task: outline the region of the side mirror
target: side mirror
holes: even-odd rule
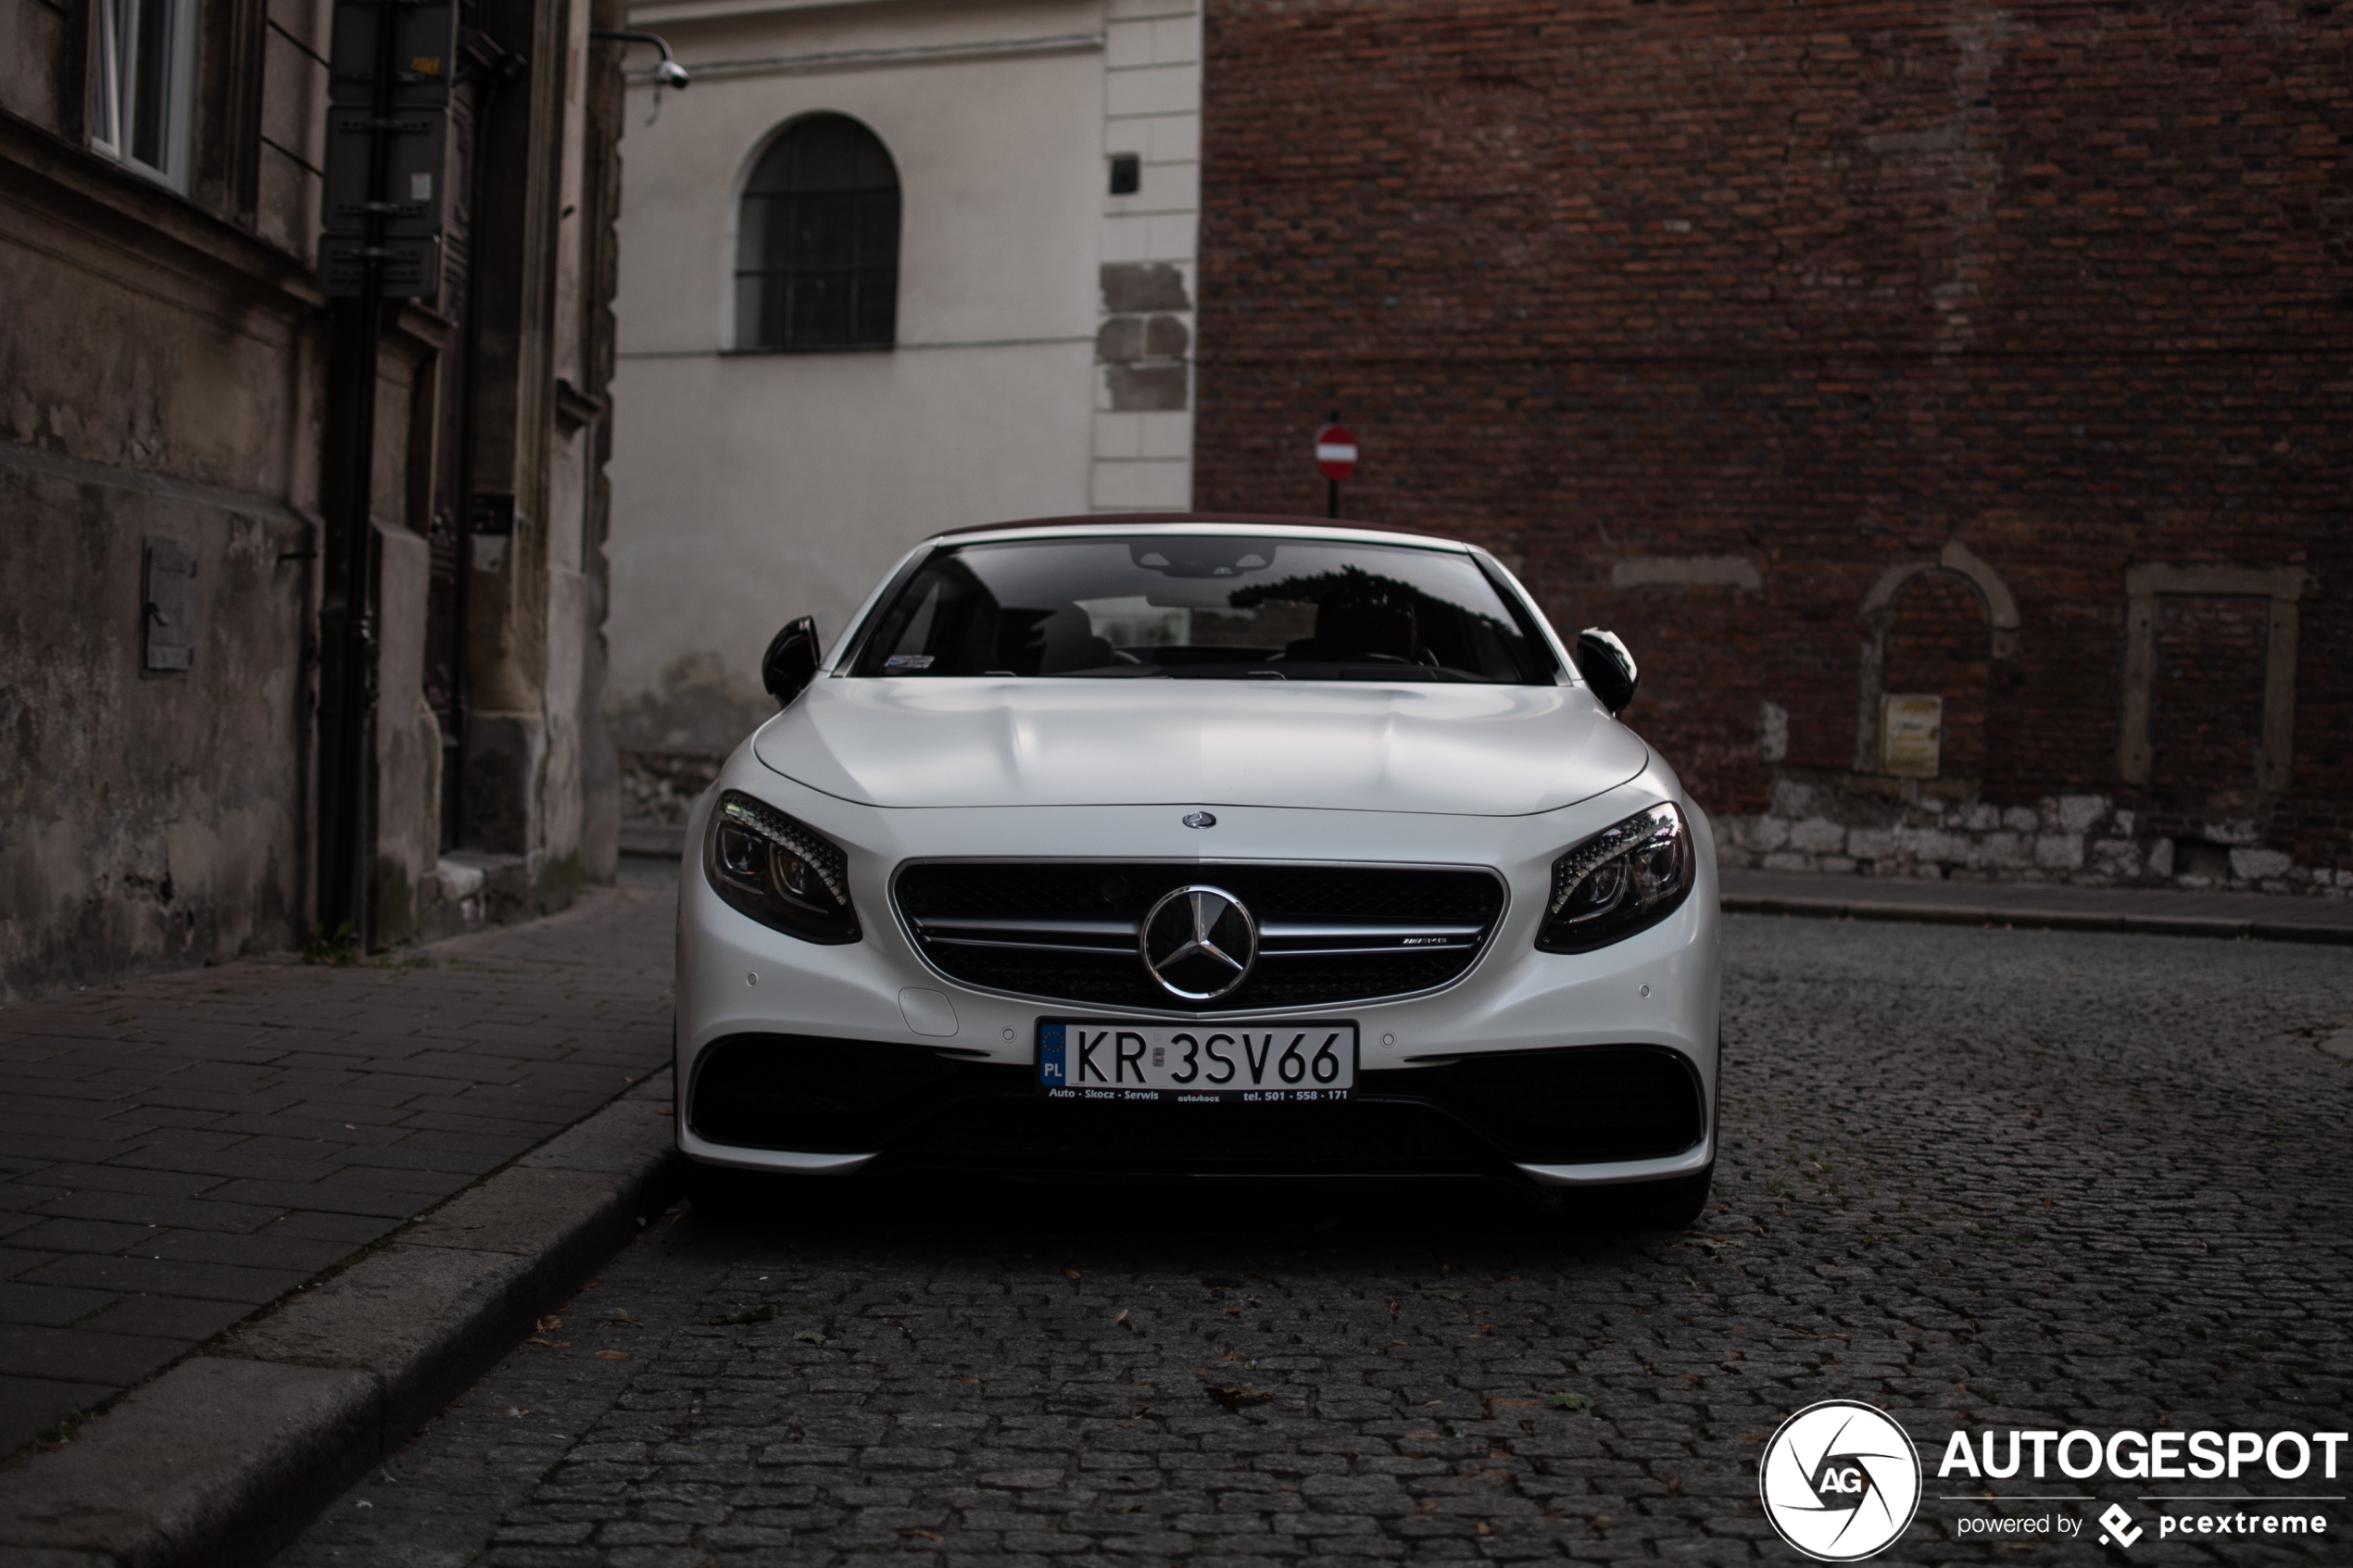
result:
[[[770,643],[761,661],[761,677],[765,689],[777,699],[780,709],[788,706],[814,679],[819,669],[820,652],[818,633],[812,617],[802,617],[786,623]]]
[[[1624,643],[1613,632],[1591,627],[1580,633],[1572,655],[1579,671],[1597,697],[1613,716],[1621,713],[1632,701],[1640,681],[1637,663]]]

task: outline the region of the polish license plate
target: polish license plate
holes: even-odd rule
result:
[[[1181,1103],[1293,1103],[1344,1100],[1352,1098],[1357,1071],[1358,1037],[1354,1022],[1324,1020],[1281,1022],[1148,1023],[1116,1021],[1041,1021],[1038,1025],[1038,1086],[1047,1098],[1076,1100],[1157,1101]]]

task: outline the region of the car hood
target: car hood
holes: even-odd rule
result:
[[[1628,782],[1647,764],[1647,747],[1579,687],[1238,681],[821,679],[754,736],[754,752],[765,766],[812,788],[851,801],[892,809],[1172,803],[1519,816],[1567,806]]]

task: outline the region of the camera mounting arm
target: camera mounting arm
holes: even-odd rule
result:
[[[657,86],[685,90],[690,83],[689,72],[675,60],[670,45],[661,36],[647,31],[618,30],[592,30],[590,35],[593,39],[649,44],[660,49],[661,58],[655,69],[654,79]]]

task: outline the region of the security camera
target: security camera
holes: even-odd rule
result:
[[[691,82],[688,70],[673,59],[665,57],[656,66],[654,74],[657,85],[681,90],[687,88]]]

